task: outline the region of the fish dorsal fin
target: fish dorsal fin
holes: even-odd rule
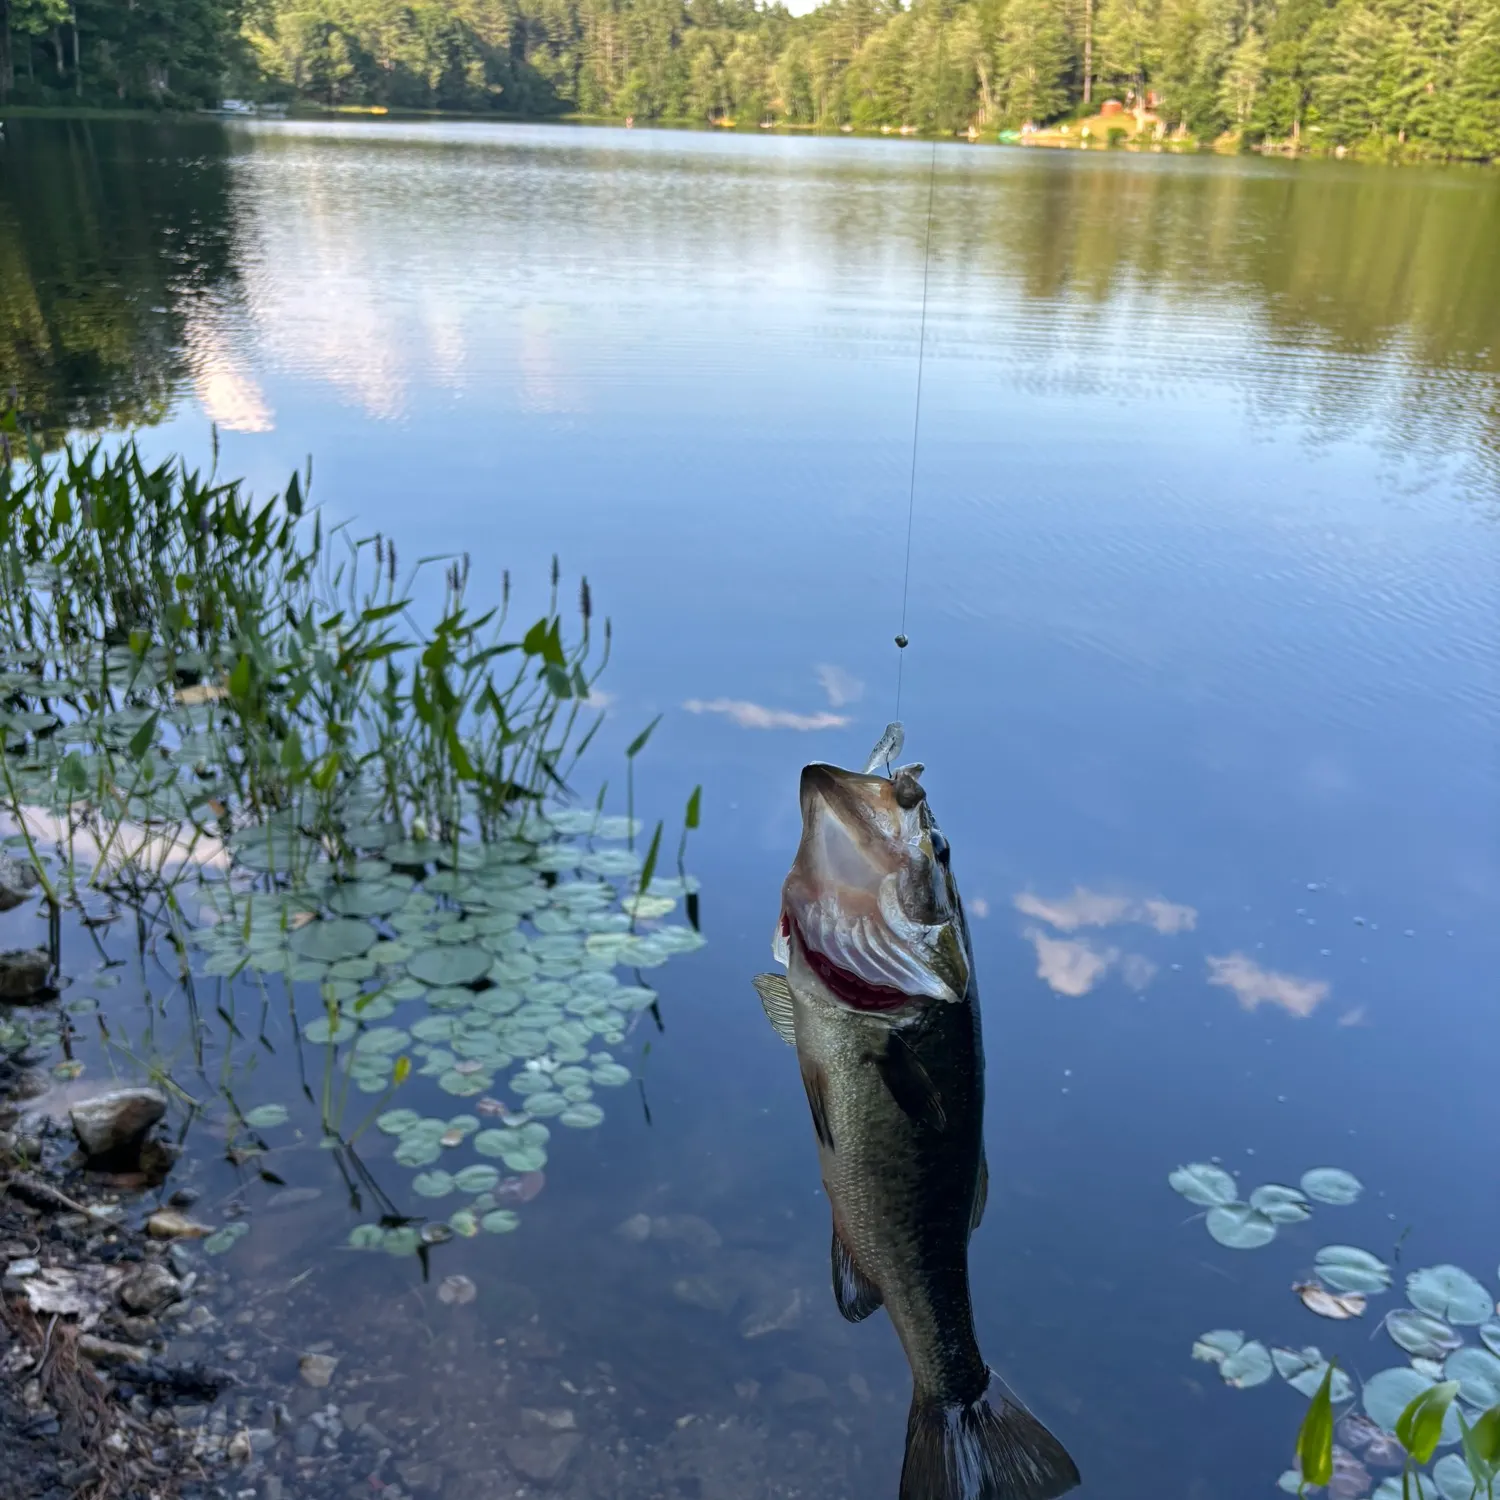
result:
[[[775,1030],[788,1045],[795,1045],[794,1010],[793,998],[787,979],[783,976],[767,973],[755,975],[752,982],[760,998],[767,1017]]]
[[[833,1289],[838,1310],[845,1319],[851,1322],[859,1322],[866,1318],[883,1304],[883,1295],[879,1288],[861,1272],[841,1237],[835,1220],[832,1237],[831,1253]]]
[[[986,1157],[982,1154],[980,1160],[970,1224],[971,1233],[979,1227],[986,1209],[989,1186],[989,1176]]]
[[[929,1074],[915,1052],[898,1031],[892,1029],[884,1052],[875,1058],[875,1064],[888,1090],[900,1108],[912,1121],[940,1131],[946,1128],[946,1116],[941,1097]]]

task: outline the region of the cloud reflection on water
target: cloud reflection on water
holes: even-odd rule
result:
[[[717,714],[726,717],[741,727],[752,729],[788,729],[800,731],[813,731],[846,727],[850,721],[848,716],[826,711],[803,714],[792,711],[772,708],[746,700],[720,698],[712,700],[689,699],[683,704],[684,710],[696,714]]]
[[[1306,1018],[1330,993],[1330,983],[1266,969],[1241,951],[1208,959],[1209,983],[1230,989],[1245,1010],[1253,1011],[1263,1004],[1274,1005],[1299,1018]]]

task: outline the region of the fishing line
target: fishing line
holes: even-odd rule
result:
[[[908,503],[908,521],[905,548],[900,625],[895,641],[898,651],[898,667],[894,718],[900,721],[903,678],[904,651],[908,643],[907,621],[917,467],[925,349],[925,326],[927,317],[937,144],[934,138],[931,150],[929,173],[929,196],[927,210],[914,417]]]

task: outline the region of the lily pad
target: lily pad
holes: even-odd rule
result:
[[[415,1255],[422,1243],[420,1230],[412,1226],[400,1226],[386,1231],[383,1238],[382,1247],[386,1253],[396,1256]]]
[[[440,1138],[416,1134],[410,1134],[403,1137],[395,1153],[395,1160],[402,1165],[410,1167],[418,1167],[430,1165],[439,1159],[442,1153]]]
[[[597,1105],[591,1102],[576,1102],[571,1104],[557,1115],[558,1123],[573,1128],[595,1128],[604,1120],[604,1111]]]
[[[1464,1339],[1443,1320],[1421,1311],[1402,1307],[1391,1312],[1385,1319],[1385,1330],[1397,1345],[1411,1355],[1433,1359],[1442,1359],[1462,1345]]]
[[[357,1025],[350,1017],[339,1015],[331,1024],[326,1015],[310,1022],[301,1030],[305,1040],[314,1045],[326,1045],[331,1042],[338,1043],[350,1040],[357,1032]]]
[[[596,1084],[607,1087],[618,1087],[628,1083],[632,1076],[630,1070],[617,1063],[600,1063],[591,1069],[591,1077]]]
[[[292,936],[290,944],[292,951],[301,957],[324,963],[332,963],[343,959],[363,956],[375,943],[377,934],[368,922],[352,917],[338,917],[331,919],[311,922],[297,930]]]
[[[485,1231],[498,1234],[512,1232],[518,1227],[520,1220],[517,1214],[509,1210],[500,1209],[486,1213],[480,1221],[481,1226]]]
[[[1459,1325],[1481,1325],[1491,1318],[1495,1310],[1495,1301],[1480,1282],[1460,1267],[1445,1264],[1420,1269],[1407,1275],[1407,1291],[1410,1302],[1423,1311]]]
[[[1382,1371],[1365,1382],[1362,1394],[1364,1409],[1371,1419],[1388,1432],[1394,1433],[1396,1423],[1402,1412],[1413,1399],[1435,1383],[1407,1365]],[[1459,1440],[1458,1405],[1449,1405],[1441,1430],[1441,1443],[1445,1445]]]
[[[1467,1464],[1458,1454],[1449,1454],[1440,1459],[1432,1471],[1433,1482],[1445,1500],[1472,1500],[1476,1492],[1475,1485]]]
[[[1300,1393],[1310,1398],[1318,1391],[1327,1370],[1328,1361],[1314,1345],[1300,1350],[1277,1348],[1272,1351],[1272,1360],[1278,1374]],[[1336,1405],[1349,1400],[1353,1394],[1352,1381],[1342,1369],[1336,1368],[1330,1383],[1330,1398]]]
[[[289,1112],[285,1106],[278,1104],[265,1104],[252,1109],[244,1117],[245,1124],[256,1129],[268,1129],[285,1123],[289,1117]]]
[[[443,1169],[419,1173],[413,1178],[412,1185],[414,1191],[422,1197],[436,1198],[446,1196],[455,1190],[455,1178]]]
[[[368,1250],[380,1248],[383,1244],[385,1231],[378,1225],[362,1224],[354,1227],[349,1233],[348,1242],[352,1248]]]
[[[1266,1214],[1244,1203],[1231,1203],[1212,1208],[1206,1217],[1206,1227],[1212,1238],[1227,1248],[1242,1250],[1258,1248],[1270,1243],[1276,1236],[1276,1225]]]
[[[470,1194],[479,1194],[487,1192],[497,1184],[500,1175],[498,1169],[484,1164],[475,1164],[457,1173],[453,1180],[458,1190]]]
[[[1486,1323],[1478,1329],[1478,1336],[1485,1345],[1493,1353],[1500,1354],[1500,1322],[1492,1321]]]
[[[1500,1403],[1500,1358],[1486,1349],[1470,1346],[1451,1353],[1444,1366],[1444,1377],[1460,1382],[1460,1395],[1464,1401],[1483,1411]]]
[[[448,1220],[449,1225],[457,1235],[470,1239],[479,1233],[479,1226],[478,1217],[471,1209],[463,1209],[455,1212]]]
[[[1177,1169],[1168,1176],[1169,1185],[1182,1196],[1201,1206],[1212,1207],[1231,1204],[1238,1198],[1238,1189],[1232,1176],[1220,1167],[1207,1163],[1194,1163]]]
[[[1314,1263],[1319,1277],[1328,1285],[1339,1291],[1371,1294],[1387,1290],[1391,1281],[1391,1269],[1372,1254],[1357,1247],[1332,1244],[1319,1250]]]
[[[1238,1389],[1248,1388],[1262,1384],[1269,1380],[1273,1372],[1273,1362],[1269,1351],[1259,1341],[1251,1341],[1244,1344],[1232,1354],[1227,1356],[1219,1366],[1221,1377],[1228,1385]]]
[[[407,964],[407,972],[413,978],[432,987],[448,987],[472,984],[488,974],[493,961],[490,954],[478,946],[446,944],[430,947],[416,952]]]
[[[1310,1217],[1311,1209],[1304,1194],[1295,1188],[1277,1184],[1268,1184],[1255,1188],[1248,1200],[1251,1207],[1259,1210],[1278,1225],[1299,1222]]]
[[[1192,1349],[1192,1359],[1202,1362],[1221,1364],[1226,1357],[1233,1354],[1244,1345],[1245,1339],[1242,1332],[1230,1330],[1214,1330],[1200,1336],[1195,1342]]]
[[[1344,1206],[1354,1203],[1363,1191],[1363,1184],[1350,1173],[1342,1169],[1325,1167],[1312,1169],[1302,1175],[1300,1182],[1301,1189],[1308,1197],[1326,1204]]]

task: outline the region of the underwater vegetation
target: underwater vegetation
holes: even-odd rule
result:
[[[621,1054],[643,1017],[662,1023],[645,971],[701,946],[697,889],[685,866],[687,833],[700,821],[701,792],[688,798],[673,873],[663,873],[663,824],[647,839],[634,811],[634,765],[656,723],[626,747],[626,815],[576,801],[571,780],[603,717],[589,695],[609,657],[610,626],[596,622],[586,580],[565,619],[555,561],[544,614],[515,629],[508,574],[485,603],[474,603],[468,559],[426,559],[404,568],[392,540],[324,530],[299,477],[266,503],[179,461],[148,467],[133,443],[41,454],[6,420],[0,457],[0,805],[21,900],[35,898],[49,919],[43,983],[25,1008],[0,1009],[0,1051],[59,1047],[58,1077],[74,1077],[79,1029],[95,1026],[115,1065],[159,1084],[188,1121],[205,1117],[234,1165],[280,1185],[263,1160],[289,1134],[334,1152],[361,1214],[351,1245],[420,1253],[448,1238],[516,1228],[516,1207],[538,1192],[555,1128],[589,1130],[605,1118],[596,1095],[637,1078]],[[378,1184],[360,1153],[360,1140],[389,1138],[399,1183]],[[104,1003],[104,992],[130,977],[141,995],[139,1010]],[[243,1220],[217,1229],[204,1248],[225,1251],[247,1231]]]

